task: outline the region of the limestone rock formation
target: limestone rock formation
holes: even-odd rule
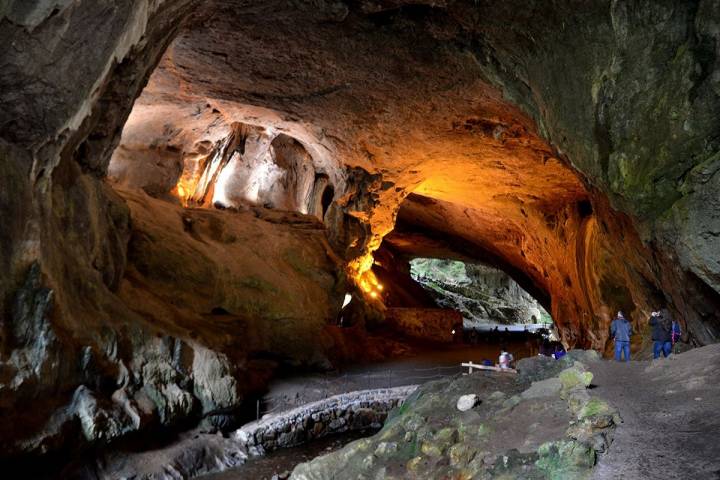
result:
[[[342,449],[297,466],[291,476],[293,480],[374,477],[421,478],[588,478],[598,453],[604,452],[612,441],[612,433],[616,424],[621,421],[614,408],[605,401],[587,394],[588,374],[583,363],[564,360],[557,362],[565,368],[558,376],[547,377],[530,385],[522,378],[507,375],[493,376],[474,374],[428,383],[411,395],[402,406],[391,413],[383,429],[375,436],[350,443]],[[459,398],[477,397],[482,403],[482,408],[460,408],[457,393],[475,391]],[[554,381],[562,388],[539,388],[538,383]]]
[[[471,409],[477,404],[479,400],[476,394],[466,394],[459,397],[457,402],[456,407],[459,411],[466,411]]]

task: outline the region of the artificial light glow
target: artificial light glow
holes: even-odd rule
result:
[[[195,189],[192,179],[181,178],[176,185],[175,190],[176,195],[180,199],[182,204],[186,207],[188,206],[188,202],[193,193]]]
[[[223,168],[220,172],[216,181],[215,180],[214,189],[212,204],[219,203],[226,206],[231,205],[227,197],[226,192],[226,186],[231,176],[231,170],[227,168]]]
[[[454,328],[451,332],[452,335],[455,335],[456,332]]]
[[[352,299],[352,295],[348,293],[346,293],[344,299],[342,306],[342,308],[344,308],[350,303]]]
[[[373,262],[373,258],[372,254],[366,254],[350,263],[348,268],[357,285],[364,293],[369,295],[373,299],[381,299],[379,292],[385,288],[380,283],[371,269]]]

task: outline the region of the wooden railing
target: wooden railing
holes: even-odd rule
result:
[[[473,369],[490,371],[494,371],[508,373],[517,373],[517,370],[510,368],[502,368],[498,366],[488,366],[474,363],[472,361],[465,363],[461,363],[461,367],[467,367],[469,371],[465,374],[472,374]]]

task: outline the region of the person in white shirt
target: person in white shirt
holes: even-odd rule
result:
[[[505,348],[502,348],[499,358],[499,367],[503,369],[507,369],[512,368],[512,364],[515,359],[511,353],[507,352]]]

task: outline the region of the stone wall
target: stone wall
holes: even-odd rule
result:
[[[333,396],[323,400],[304,405],[276,415],[267,415],[258,421],[247,424],[236,431],[233,436],[251,455],[261,455],[268,451],[293,446],[332,434],[355,430],[381,427],[390,410],[402,404],[409,395],[416,390],[417,385],[411,385],[384,389],[357,391]]]
[[[462,316],[458,311],[450,309],[408,308],[387,308],[386,313],[386,323],[393,328],[406,335],[417,338],[443,342],[450,342],[454,340],[453,330],[462,331],[463,320]]]

